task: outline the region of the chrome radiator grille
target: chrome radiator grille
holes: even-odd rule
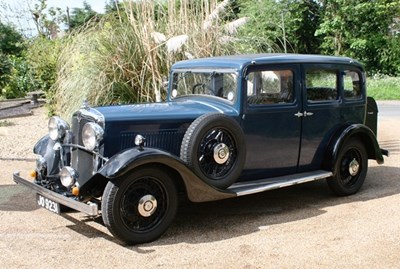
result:
[[[94,169],[93,164],[93,155],[88,153],[85,151],[74,148],[71,153],[71,166],[78,171],[79,177],[81,179],[89,179],[92,175]],[[88,122],[92,121],[93,122],[94,120],[87,117],[82,117],[79,115],[74,115],[72,121],[73,140],[73,144],[83,145],[82,138],[82,129],[84,125]]]

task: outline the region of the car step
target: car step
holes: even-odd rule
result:
[[[309,182],[331,177],[333,174],[332,172],[323,170],[311,171],[313,172],[300,173],[287,176],[278,177],[259,180],[242,182],[234,184],[226,190],[236,193],[237,196],[242,196],[262,192],[294,185]]]

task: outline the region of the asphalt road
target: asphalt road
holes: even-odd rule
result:
[[[382,102],[378,102],[379,112],[378,111],[379,118],[380,120],[391,119],[399,119],[400,121],[400,101],[398,102],[392,102],[394,101],[389,102],[385,101],[380,101]]]
[[[381,147],[391,150],[391,157],[385,159],[385,164],[381,166],[370,160],[366,182],[358,194],[347,197],[336,197],[329,190],[324,180],[235,199],[199,204],[183,203],[173,224],[164,236],[152,243],[135,246],[127,246],[114,239],[103,225],[100,218],[92,220],[77,211],[58,216],[35,206],[35,194],[23,187],[13,183],[11,177],[13,171],[21,169],[23,176],[34,166],[34,162],[0,160],[0,268],[400,268],[400,122],[399,103],[389,103],[380,104],[379,140]],[[40,136],[44,128],[25,128],[30,125],[42,124],[43,118],[27,117],[12,120],[15,125],[0,130],[0,144],[10,143],[12,147],[7,154],[21,154],[12,150],[28,142],[28,149],[35,141],[25,141],[27,136]],[[14,138],[7,142],[9,135]]]

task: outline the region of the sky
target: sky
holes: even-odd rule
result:
[[[29,11],[29,6],[33,7],[35,3],[39,3],[39,0],[0,0],[0,20],[4,20],[11,23],[15,25],[17,29],[22,30],[27,36],[35,35],[35,32],[33,23],[30,19],[28,9]],[[68,6],[71,12],[75,8],[83,8],[83,0],[47,0],[47,7],[58,7],[65,11]],[[92,9],[99,13],[103,13],[107,0],[85,0],[90,5]],[[18,18],[18,16],[22,16]],[[33,30],[26,30],[31,29]]]
[[[82,8],[83,6],[83,1],[85,0],[47,0],[47,3],[48,7],[59,7],[65,10],[67,6],[71,9],[75,7]],[[100,13],[103,12],[106,1],[104,0],[86,0],[86,2],[90,4],[93,10]],[[2,2],[17,7],[22,5],[23,6],[27,6],[27,2],[34,3],[39,1],[29,0],[1,0],[0,2]]]
[[[65,10],[67,6],[71,9],[75,7],[82,8],[83,6],[83,0],[48,0],[47,2],[49,7],[53,6],[54,7],[59,7]],[[104,6],[106,5],[106,1],[104,0],[86,0],[86,1],[92,8],[94,10],[97,12],[102,13],[104,10]],[[11,0],[6,0],[12,2],[14,2]]]

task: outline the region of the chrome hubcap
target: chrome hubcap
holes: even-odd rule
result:
[[[138,211],[141,216],[146,217],[150,217],[156,211],[157,207],[157,201],[155,197],[151,195],[145,195],[139,200],[138,207]]]
[[[224,164],[228,159],[230,155],[229,149],[227,145],[223,143],[218,143],[214,148],[214,159],[216,163],[220,164]]]
[[[358,174],[360,167],[359,162],[355,159],[354,159],[350,162],[349,167],[349,172],[351,176],[356,176]]]

